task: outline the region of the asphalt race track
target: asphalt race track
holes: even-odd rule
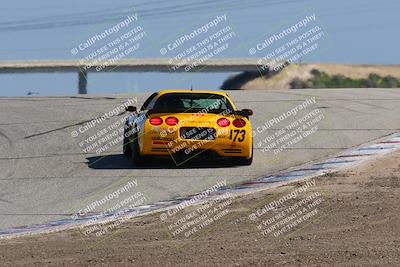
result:
[[[251,167],[234,167],[216,162],[201,162],[193,161],[181,166],[163,163],[158,166],[150,166],[138,169],[133,168],[129,160],[123,157],[121,151],[122,144],[118,143],[100,154],[91,151],[85,154],[79,144],[88,136],[71,137],[71,133],[88,121],[119,106],[129,98],[137,98],[139,107],[149,94],[61,97],[28,97],[0,98],[0,229],[45,222],[69,217],[90,204],[117,190],[131,181],[137,181],[138,189],[146,198],[147,203],[178,197],[202,191],[224,180],[229,184],[253,179],[300,164],[334,155],[347,148],[365,143],[389,134],[400,131],[400,91],[396,89],[312,89],[308,90],[262,91],[228,91],[238,108],[251,108],[255,113],[251,120],[255,132],[254,161]],[[264,145],[259,145],[265,138],[275,133],[316,108],[324,117],[318,122],[316,131],[276,155],[272,150],[262,152]],[[317,102],[263,131],[260,127],[273,118],[281,116],[313,96]],[[99,130],[127,116],[123,114],[109,119],[101,124]],[[108,201],[100,210],[113,206],[113,201]]]

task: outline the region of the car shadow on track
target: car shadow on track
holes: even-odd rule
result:
[[[195,158],[185,161],[181,161],[177,162],[172,160],[164,159],[155,159],[149,160],[142,166],[134,166],[130,159],[121,154],[113,154],[111,155],[99,156],[87,157],[88,162],[87,163],[89,168],[96,169],[186,169],[213,168],[231,168],[240,167],[234,165],[230,162],[225,160],[205,159],[204,158],[200,159]]]

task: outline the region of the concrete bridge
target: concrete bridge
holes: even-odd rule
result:
[[[82,62],[75,60],[56,60],[20,61],[6,61],[0,62],[0,73],[41,73],[64,72],[76,72],[78,75],[78,94],[87,94],[87,90],[88,72],[168,72],[172,73],[183,72],[232,72],[255,71],[262,71],[265,67],[266,62],[261,62],[257,59],[212,59],[202,62],[194,67],[186,64],[176,68],[176,62],[172,62],[168,59],[131,59],[127,60],[121,60],[113,62],[109,62],[105,65],[101,62]]]

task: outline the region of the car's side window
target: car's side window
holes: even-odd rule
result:
[[[153,93],[144,103],[141,108],[140,111],[147,110],[149,109],[149,105],[152,100],[157,96],[157,93]]]

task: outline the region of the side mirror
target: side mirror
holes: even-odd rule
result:
[[[137,110],[137,108],[133,106],[128,106],[128,108],[127,106],[125,110],[129,112],[136,112]]]
[[[237,113],[235,114],[246,117],[247,118],[249,118],[249,116],[253,115],[253,111],[250,109],[243,109],[235,112]]]
[[[242,111],[244,115],[244,116],[248,117],[253,115],[253,111],[250,109],[242,109]]]

